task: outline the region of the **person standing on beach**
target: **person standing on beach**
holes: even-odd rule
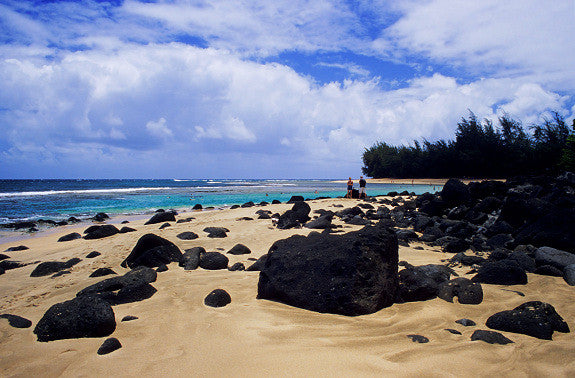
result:
[[[347,183],[347,191],[346,198],[352,198],[353,184],[353,182],[350,176],[349,179]]]
[[[360,176],[359,185],[359,198],[366,198],[366,180],[362,177],[364,176]]]

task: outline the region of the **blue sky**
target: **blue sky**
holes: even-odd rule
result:
[[[362,151],[379,141],[397,144],[452,138],[458,121],[471,110],[479,117],[495,120],[505,112],[529,125],[540,121],[556,110],[571,121],[575,112],[575,5],[572,0],[543,1],[523,0],[467,2],[447,0],[403,1],[278,0],[270,2],[241,0],[107,1],[0,1],[0,178],[334,178],[360,175]]]

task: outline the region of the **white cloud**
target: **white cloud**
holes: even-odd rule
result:
[[[162,117],[156,121],[150,121],[146,123],[146,128],[151,135],[156,137],[163,138],[167,138],[173,136],[173,132],[169,129],[166,123],[166,119]]]
[[[170,161],[176,156],[186,162],[186,170],[207,169],[193,163],[195,155],[234,156],[233,164],[242,165],[242,159],[253,160],[253,153],[280,166],[317,168],[325,175],[359,166],[363,149],[381,139],[394,144],[420,139],[452,138],[456,123],[471,109],[480,117],[496,117],[501,108],[517,117],[529,119],[545,109],[561,109],[566,99],[524,79],[487,79],[461,85],[453,78],[438,74],[411,80],[406,88],[384,91],[376,81],[348,81],[320,86],[284,65],[249,62],[227,52],[172,44],[142,46],[128,45],[113,55],[90,52],[76,52],[58,62],[47,62],[40,66],[15,60],[0,62],[0,77],[5,89],[0,99],[11,110],[0,113],[1,134],[16,150],[7,153],[13,156],[29,156],[50,142],[54,157],[66,160],[81,146],[105,153],[118,153],[119,149],[139,154],[155,154],[156,159]]]
[[[487,0],[476,2],[456,2],[449,0],[432,0],[427,2],[411,1],[401,3],[402,17],[381,36],[387,41],[391,40],[408,55],[423,54],[439,62],[460,65],[465,69],[477,72],[485,72],[497,75],[527,76],[535,78],[558,89],[572,89],[575,85],[575,44],[573,38],[575,34],[575,24],[572,19],[575,14],[575,2],[568,0],[558,0],[551,3],[543,3],[537,0],[511,0],[507,1]]]
[[[120,157],[131,174],[148,176],[153,172],[177,176],[207,176],[230,169],[254,176],[311,176],[337,176],[352,169],[359,170],[362,150],[376,142],[409,143],[416,139],[452,138],[457,122],[472,109],[480,119],[507,112],[527,124],[538,121],[539,114],[553,108],[573,117],[572,98],[575,88],[573,29],[572,4],[558,0],[553,7],[530,1],[463,3],[441,0],[403,2],[393,6],[384,1],[362,1],[352,4],[341,1],[281,1],[254,3],[239,1],[165,1],[142,3],[131,0],[117,8],[101,2],[37,4],[14,2],[0,16],[15,42],[0,44],[0,155],[13,172],[43,164],[46,169],[81,172],[82,164],[109,164]],[[307,52],[321,65],[349,71],[353,80],[324,82],[281,63],[261,63],[259,58],[291,51]],[[407,79],[373,70],[378,64],[324,58],[315,52],[349,52],[398,61],[438,74]],[[171,42],[176,36],[204,38],[208,49]],[[139,164],[153,159],[154,169]],[[383,82],[398,83],[387,91]],[[113,167],[105,173],[120,172],[121,167]]]

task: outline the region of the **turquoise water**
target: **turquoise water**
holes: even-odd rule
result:
[[[300,195],[306,198],[327,197],[340,197],[346,194],[345,183],[337,183],[332,180],[190,180],[184,179],[136,180],[0,180],[0,224],[21,220],[32,220],[41,218],[59,220],[74,216],[79,218],[92,216],[100,211],[112,214],[143,214],[152,212],[159,208],[181,210],[189,210],[196,204],[200,204],[204,207],[224,207],[251,201],[258,203],[263,201],[270,202],[275,199],[285,203],[292,195]],[[368,184],[367,195],[384,195],[391,191],[401,192],[405,190],[419,194],[441,190],[441,186],[419,185]]]

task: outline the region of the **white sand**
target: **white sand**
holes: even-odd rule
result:
[[[206,271],[202,269],[185,271],[174,263],[152,285],[159,291],[148,300],[113,307],[117,322],[117,329],[111,336],[118,338],[124,347],[103,357],[95,353],[105,338],[70,339],[43,343],[37,342],[32,329],[52,304],[72,299],[82,288],[109,277],[89,278],[89,274],[99,267],[110,267],[120,274],[127,272],[119,265],[142,235],[151,232],[168,239],[183,249],[201,245],[208,251],[226,252],[238,242],[252,249],[252,255],[230,256],[230,264],[242,262],[249,267],[248,257],[257,258],[266,253],[274,241],[296,234],[309,234],[309,229],[281,230],[272,227],[271,220],[258,220],[255,213],[260,207],[197,212],[178,215],[178,220],[193,215],[195,220],[159,230],[159,224],[144,226],[142,220],[129,223],[138,231],[97,240],[79,240],[57,243],[59,236],[75,231],[82,233],[86,225],[60,227],[19,242],[0,240],[0,251],[21,244],[28,245],[29,251],[5,252],[15,260],[26,262],[58,260],[80,257],[83,261],[71,269],[72,273],[57,278],[29,276],[36,264],[8,271],[0,277],[0,313],[10,313],[30,319],[34,323],[30,329],[11,328],[6,319],[0,319],[0,376],[369,376],[380,375],[404,376],[575,376],[575,340],[572,334],[555,333],[551,342],[523,335],[503,332],[514,344],[492,345],[479,341],[469,341],[475,329],[487,329],[484,322],[492,313],[513,308],[526,301],[539,300],[552,304],[573,330],[575,311],[574,290],[560,278],[529,275],[529,284],[524,286],[483,285],[484,301],[479,305],[464,305],[446,302],[440,299],[395,305],[370,315],[355,317],[316,313],[274,302],[256,299],[259,272]],[[424,245],[424,251],[400,247],[400,259],[415,265],[437,263],[452,256]],[[232,303],[222,308],[210,308],[203,304],[204,297],[215,288],[225,289],[232,296]],[[313,210],[321,208],[338,211],[330,205],[338,203],[351,208],[357,200],[332,199],[309,202]],[[221,226],[230,229],[227,239],[209,239],[202,230],[208,226]],[[175,235],[184,231],[194,231],[201,237],[191,241],[178,240]],[[428,344],[417,344],[407,338],[407,334],[421,334],[431,339]],[[454,321],[464,317],[476,321],[477,327],[463,327]],[[282,213],[292,205],[268,205],[264,209]],[[103,254],[93,259],[84,258],[93,249]],[[119,321],[127,314],[140,318],[129,322]],[[450,334],[445,328],[458,329],[463,335]],[[362,227],[345,225],[344,232],[356,230]],[[524,298],[507,290],[518,290],[526,294]],[[236,221],[243,216],[253,217],[253,221]],[[463,276],[467,269],[458,269]]]

